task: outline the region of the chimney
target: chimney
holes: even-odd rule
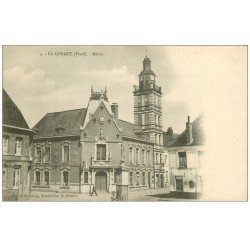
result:
[[[166,133],[167,135],[172,136],[173,135],[173,131],[172,127],[169,127]]]
[[[186,144],[191,144],[193,141],[192,127],[192,123],[190,123],[190,116],[188,116],[188,121],[186,123]]]
[[[111,108],[112,111],[114,115],[114,117],[117,121],[118,117],[118,104],[116,103],[112,103]]]

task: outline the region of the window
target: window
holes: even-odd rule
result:
[[[159,135],[159,145],[161,145],[161,135]]]
[[[129,149],[129,163],[132,163],[132,156],[133,148],[131,146]]]
[[[36,147],[36,162],[41,162],[42,156],[42,154],[41,147]]]
[[[160,127],[161,123],[161,119],[159,115],[158,117],[158,124]]]
[[[155,159],[156,157],[155,162],[158,163],[158,153],[156,153],[156,155]]]
[[[138,125],[140,125],[141,127],[142,123],[142,115],[138,115]]]
[[[13,188],[18,188],[19,187],[20,177],[20,170],[19,169],[15,169],[13,172]]]
[[[64,187],[68,187],[68,171],[63,171],[63,185]]]
[[[149,125],[149,114],[145,114],[144,121],[144,125]]]
[[[44,184],[45,186],[49,186],[50,178],[49,171],[45,171],[44,174]]]
[[[180,152],[178,153],[179,159],[179,166],[182,167],[187,167],[187,161],[186,152]]]
[[[142,149],[142,161],[141,159],[142,164],[145,164],[145,149]]]
[[[194,185],[195,187],[194,181],[189,181],[189,186],[190,188],[194,188]]]
[[[144,173],[143,171],[142,176],[142,184],[145,185],[146,183],[145,171]]]
[[[139,172],[136,172],[136,185],[139,186]]]
[[[130,186],[133,186],[133,172],[130,172],[130,176],[129,180]]]
[[[85,184],[88,183],[88,172],[84,172],[84,182]]]
[[[7,168],[3,167],[2,176],[2,187],[5,188],[6,188],[6,169]]]
[[[50,162],[50,147],[45,147],[44,158],[44,162]]]
[[[97,160],[106,160],[106,144],[97,144]]]
[[[156,133],[155,136],[155,144],[158,144],[158,139],[157,141],[158,138]]]
[[[139,148],[136,148],[136,164],[139,164]]]
[[[150,159],[150,150],[148,150],[147,153],[147,164],[151,165],[149,164],[151,164]]]
[[[35,185],[36,185],[40,186],[41,184],[41,175],[40,171],[36,171],[35,174]]]
[[[63,161],[64,163],[68,163],[69,161],[69,146],[67,145],[65,146],[63,146]]]
[[[9,136],[3,136],[3,153],[4,155],[8,154],[9,139]]]
[[[115,170],[114,175],[114,183],[117,183],[117,172]]]
[[[16,138],[15,143],[15,155],[22,155],[22,149],[23,139],[21,138]]]
[[[166,171],[166,182],[168,182],[168,171]]]

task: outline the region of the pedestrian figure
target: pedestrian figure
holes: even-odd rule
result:
[[[95,192],[96,197],[97,195],[97,194],[94,184],[93,187],[91,195],[92,197]]]
[[[111,201],[116,201],[116,192],[114,191],[112,192]]]

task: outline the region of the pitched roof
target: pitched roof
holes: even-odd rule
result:
[[[201,113],[192,123],[192,132],[193,140],[191,144],[188,144],[188,146],[203,145],[205,144],[205,135],[203,125],[203,113]],[[177,137],[178,138],[167,146],[170,147],[174,147],[183,146],[187,146],[186,139],[186,129]]]
[[[82,126],[85,119],[86,111],[85,107],[81,109],[79,109],[64,111],[60,112],[48,113],[35,125],[33,129],[37,132],[36,138],[42,137],[46,137],[70,135],[80,135],[80,126]]]
[[[123,132],[123,136],[129,137],[135,139],[146,141],[149,141],[149,139],[148,135],[143,132],[140,126],[134,124],[120,119],[118,119],[118,122],[119,124],[122,128]]]
[[[163,132],[163,146],[166,147],[170,145],[172,142],[173,144],[174,139],[175,141],[179,135],[179,134],[174,133],[172,134],[168,134],[167,132]]]
[[[21,112],[14,102],[12,100],[5,90],[3,88],[2,98],[3,96],[3,125],[5,125],[22,128],[27,129],[29,129],[29,127],[26,121]]]
[[[80,128],[84,123],[86,115],[87,110],[84,108],[80,109],[65,111],[60,112],[48,113],[34,126],[33,130],[37,132],[35,138],[61,136],[76,135],[80,135]],[[129,137],[138,140],[149,141],[149,137],[142,131],[141,127],[132,123],[122,120],[118,119],[118,123],[121,128],[123,132],[123,136]]]

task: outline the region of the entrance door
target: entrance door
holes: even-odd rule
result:
[[[177,178],[176,176],[176,191],[184,192],[183,191],[183,178],[179,177]]]
[[[100,171],[96,173],[95,178],[95,187],[97,192],[106,192],[107,190],[107,175],[104,171]]]

